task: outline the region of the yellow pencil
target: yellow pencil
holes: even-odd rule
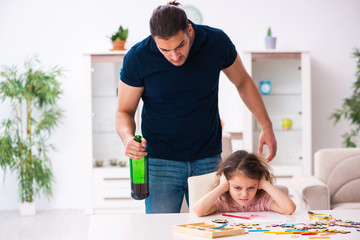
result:
[[[327,237],[320,236],[322,237],[318,236],[320,237],[309,237],[309,239],[328,239],[331,238],[327,236]]]

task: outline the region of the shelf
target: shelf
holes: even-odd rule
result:
[[[113,131],[109,130],[110,131],[94,131],[91,133],[96,134],[117,134],[117,133],[114,129]]]
[[[252,54],[252,58],[253,62],[255,60],[300,60],[301,58],[301,53],[299,52],[255,52],[253,53]]]
[[[300,93],[270,93],[266,95],[262,94],[260,94],[264,97],[283,97],[281,96],[285,97],[292,96],[300,97],[303,95]]]
[[[289,133],[294,132],[300,132],[303,130],[301,129],[291,129],[287,130],[283,129],[274,129],[275,132],[285,132]]]
[[[125,51],[115,51],[111,53],[101,54],[101,53],[96,55],[92,54],[91,57],[91,59],[92,63],[97,62],[122,62],[123,60],[123,58],[127,52]]]
[[[288,130],[282,129],[276,129],[276,128],[272,130],[275,132],[285,132],[289,133],[294,132],[300,132],[303,130],[301,129],[292,129]],[[252,131],[259,133],[261,132],[261,129],[255,129]]]
[[[122,169],[126,170],[126,168],[129,172],[130,170],[130,169],[128,165],[128,164],[126,165],[128,166],[124,167],[119,166],[119,164],[115,166],[108,165],[106,164],[101,167],[94,166],[96,165],[94,163],[93,168],[94,169],[119,169],[124,170]]]
[[[115,95],[94,95],[92,96],[93,100],[95,98],[117,98],[117,96]]]

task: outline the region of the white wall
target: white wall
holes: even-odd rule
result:
[[[51,141],[59,151],[52,153],[53,168],[56,179],[54,186],[54,197],[50,202],[45,199],[37,200],[38,209],[61,208],[84,208],[86,183],[84,169],[89,153],[82,143],[87,135],[86,123],[90,117],[85,114],[84,108],[89,102],[85,99],[82,54],[86,52],[105,51],[112,47],[108,37],[121,24],[130,29],[128,47],[145,37],[149,34],[148,21],[153,9],[167,1],[151,0],[138,1],[110,0],[69,0],[55,1],[35,0],[31,1],[19,0],[0,0],[0,65],[22,64],[24,59],[34,54],[39,54],[44,66],[59,64],[67,69],[66,76],[62,79],[64,94],[61,104],[66,111],[66,117]],[[344,123],[334,126],[328,118],[335,108],[340,107],[343,99],[351,94],[351,86],[355,79],[355,61],[351,56],[354,47],[360,47],[360,33],[358,25],[360,21],[360,1],[356,0],[272,0],[234,0],[220,1],[198,0],[185,0],[181,3],[195,5],[203,14],[203,23],[223,29],[232,39],[239,51],[263,49],[263,40],[268,26],[272,27],[273,33],[278,39],[278,49],[289,50],[308,50],[312,55],[313,121],[313,151],[325,147],[341,147],[341,134],[349,127]],[[5,181],[0,183],[0,209],[17,209],[17,179],[7,172]],[[8,114],[8,108],[0,104],[0,118]],[[226,112],[230,111],[224,106],[220,106]],[[233,90],[228,94],[236,94]],[[4,174],[0,172],[1,180]]]

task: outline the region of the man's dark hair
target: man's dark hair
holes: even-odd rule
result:
[[[177,34],[181,30],[187,32],[188,28],[188,24],[189,24],[187,16],[184,10],[178,6],[181,4],[176,1],[173,1],[166,4],[168,5],[163,5],[158,7],[154,10],[152,15],[150,19],[150,32],[153,37],[157,36],[163,39],[168,39],[173,36]]]

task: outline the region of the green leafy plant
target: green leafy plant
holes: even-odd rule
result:
[[[128,34],[128,29],[124,29],[121,24],[120,26],[117,32],[116,32],[111,36],[111,40],[113,41],[118,40],[127,40]]]
[[[0,167],[6,172],[7,168],[17,173],[19,185],[19,194],[22,202],[33,202],[33,198],[35,194],[40,194],[41,190],[48,197],[52,196],[52,182],[54,178],[52,173],[50,160],[47,152],[55,148],[48,142],[50,135],[58,124],[63,115],[63,110],[57,106],[57,101],[60,97],[62,93],[58,79],[62,74],[63,70],[56,66],[47,71],[43,71],[38,68],[39,60],[35,57],[25,61],[24,70],[21,74],[16,66],[2,67],[0,74],[0,97],[3,105],[5,101],[11,105],[13,110],[8,119],[2,119],[0,126]]]
[[[267,31],[267,37],[271,37],[272,36],[272,32],[270,26]]]
[[[341,109],[336,109],[334,113],[329,118],[334,120],[334,124],[338,123],[342,118],[349,121],[351,126],[354,127],[349,131],[342,135],[343,139],[343,143],[344,147],[356,147],[356,138],[358,137],[360,130],[360,54],[359,49],[355,48],[355,50],[352,57],[357,58],[357,70],[355,74],[356,80],[353,86],[353,94],[349,98],[345,98]]]

